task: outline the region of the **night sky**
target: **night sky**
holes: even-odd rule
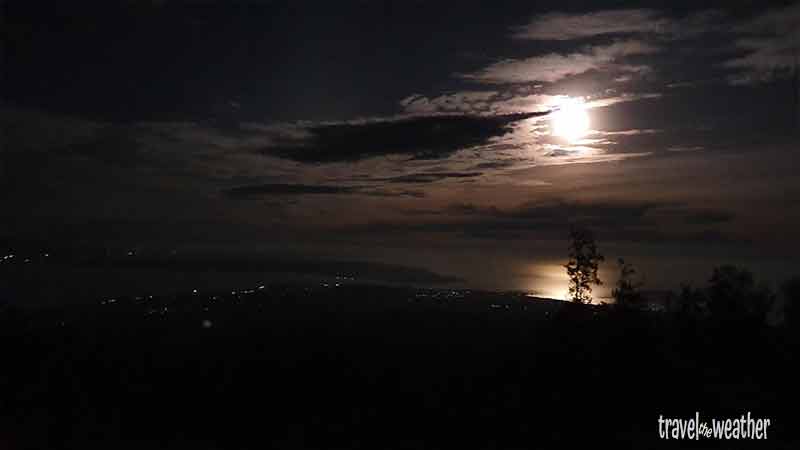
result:
[[[738,263],[775,282],[796,271],[800,223],[800,179],[796,175],[798,155],[797,62],[800,45],[800,4],[784,2],[464,2],[130,2],[102,6],[72,3],[3,2],[0,192],[0,237],[10,242],[81,243],[152,252],[198,252],[328,261],[356,261],[399,265],[459,279],[457,285],[474,288],[527,290],[544,296],[562,297],[566,290],[565,262],[568,231],[573,224],[592,228],[607,261],[600,274],[613,284],[613,261],[622,256],[638,267],[650,289],[674,288],[682,281],[704,281],[715,264]],[[554,116],[574,106],[580,112],[560,123]],[[582,113],[589,116],[588,130],[573,129]],[[560,125],[582,133],[570,136],[553,132]]]

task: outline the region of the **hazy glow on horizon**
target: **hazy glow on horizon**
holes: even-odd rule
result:
[[[529,295],[537,297],[554,299],[559,300],[569,300],[569,279],[563,264],[564,263],[554,263],[531,266],[530,271],[534,278],[529,282]],[[610,294],[608,285],[600,286],[593,285],[592,299],[591,304],[609,303],[614,301],[609,296]],[[601,277],[604,281],[611,280],[610,276],[604,268],[601,268]]]
[[[536,279],[531,282],[531,294],[540,297],[562,300],[566,300],[568,296],[568,284],[569,280],[563,266],[559,264],[546,264],[548,265],[534,266],[533,271],[536,275]]]

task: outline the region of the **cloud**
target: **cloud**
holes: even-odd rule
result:
[[[404,117],[393,119],[357,122],[346,122],[330,124],[309,125],[304,128],[308,137],[264,147],[261,153],[304,163],[350,162],[375,157],[391,155],[403,155],[418,159],[435,159],[444,158],[459,150],[484,144],[491,138],[502,136],[510,132],[513,124],[529,118],[546,115],[547,111],[498,115],[440,115]]]
[[[613,44],[604,51],[602,47],[565,54],[552,54],[525,59],[501,61],[466,77],[488,83],[516,83],[532,81],[552,82],[593,70],[608,70],[612,68],[618,72],[614,79],[617,83],[631,81],[631,73],[653,70],[648,66],[616,64],[608,64],[625,56],[651,54],[671,41],[703,38],[703,42],[687,43],[687,48],[697,45],[710,45],[735,55],[722,61],[717,60],[717,65],[734,72],[726,78],[731,85],[754,84],[788,76],[796,63],[796,54],[800,53],[800,3],[780,8],[774,8],[752,18],[744,20],[737,19],[720,10],[703,10],[680,16],[652,9],[618,9],[579,14],[553,13],[536,16],[526,25],[514,28],[512,36],[517,39],[570,41],[626,37],[629,42],[637,42],[644,46]],[[716,79],[672,83],[667,87],[689,87],[716,81]],[[714,35],[720,38],[712,42],[708,37]],[[719,55],[709,55],[716,60]]]
[[[623,129],[618,131],[602,131],[608,125],[599,120],[595,125],[601,130],[592,130],[590,134],[578,141],[571,143],[551,134],[547,120],[530,120],[514,128],[512,132],[483,146],[475,148],[475,152],[463,152],[448,161],[454,164],[463,163],[458,170],[468,171],[476,169],[475,162],[466,160],[472,155],[477,156],[490,164],[486,174],[480,180],[481,185],[496,184],[497,176],[507,168],[518,169],[535,166],[606,162],[617,161],[649,155],[652,151],[641,151],[652,148],[653,135],[659,134],[658,130],[646,128]],[[590,108],[601,108],[620,103],[652,98],[659,98],[659,94],[626,94],[608,97],[586,98],[585,104]],[[665,146],[663,139],[658,139],[661,149]],[[604,115],[591,112],[602,119]]]
[[[686,223],[695,224],[716,224],[729,222],[735,219],[736,215],[728,211],[712,210],[707,209],[705,210],[691,211],[683,216]]]
[[[771,10],[747,22],[741,24],[734,29],[742,36],[734,41],[734,46],[742,55],[725,61],[722,66],[738,71],[728,79],[731,84],[750,84],[767,81],[791,74],[790,70],[798,64],[797,58],[800,53],[800,3],[783,8]]]
[[[593,133],[602,136],[634,136],[660,133],[664,130],[652,129],[627,129],[629,130],[607,131],[596,131]]]
[[[400,104],[407,113],[427,114],[438,112],[465,113],[475,113],[488,112],[489,102],[498,96],[500,92],[494,91],[464,91],[456,93],[441,95],[430,99],[419,94],[412,95],[401,100]]]
[[[673,146],[667,148],[667,151],[674,152],[688,152],[704,150],[706,148],[703,146]]]
[[[580,52],[565,54],[553,53],[521,59],[507,59],[492,64],[476,72],[458,75],[462,78],[488,84],[503,84],[541,82],[552,83],[568,77],[578,75],[593,70],[639,72],[643,70],[642,66],[625,65],[615,63],[620,59],[628,56],[639,55],[647,55],[660,51],[659,47],[637,40],[616,41],[611,44],[586,47]]]
[[[542,40],[568,40],[614,34],[649,33],[663,33],[670,22],[656,11],[648,9],[619,9],[580,14],[550,13],[534,17],[527,25],[514,29],[513,37],[519,39]]]
[[[687,88],[695,87],[707,81],[705,80],[693,81],[695,80],[689,80],[685,81],[672,82],[665,86],[670,89]]]
[[[544,203],[525,203],[512,210],[504,212],[502,216],[551,224],[578,222],[584,225],[591,225],[596,226],[621,224],[625,222],[639,220],[650,210],[664,205],[656,202],[636,203],[612,203],[608,202],[586,203],[562,201]]]
[[[481,176],[482,172],[431,172],[427,173],[417,173],[394,177],[377,179],[379,181],[385,181],[391,183],[407,183],[411,184],[424,183],[430,183],[445,179],[462,179],[473,178]]]
[[[650,218],[653,223],[662,223],[670,226],[693,225],[718,225],[731,222],[737,217],[734,213],[728,210],[703,207],[695,207],[685,204],[668,204],[650,212]]]
[[[409,190],[399,189],[401,190],[393,189],[366,189],[359,192],[364,195],[376,197],[403,197],[422,198],[426,196],[424,192]]]
[[[666,39],[684,39],[719,30],[720,24],[727,16],[724,12],[717,10],[701,10],[682,17],[669,16],[664,12],[651,9],[618,9],[579,14],[552,13],[536,16],[526,25],[512,29],[512,38],[529,40],[550,40],[561,41],[594,38],[615,35],[630,35]]]
[[[503,169],[515,166],[516,161],[512,160],[496,160],[494,161],[489,161],[481,162],[472,166],[471,165],[471,169],[479,170],[490,169]]]
[[[522,111],[537,111],[543,115],[571,97],[564,95],[538,94],[519,95],[512,92],[502,93],[491,91],[491,95],[484,96],[485,100],[481,102],[480,109],[472,109],[474,105],[469,103],[458,103],[452,99],[463,98],[459,93],[450,94],[431,98],[416,94],[403,99],[401,103],[408,113],[423,110],[431,114],[447,113],[455,109],[469,112],[471,114],[495,114],[499,115],[516,113]],[[660,98],[663,94],[642,92],[632,93],[607,92],[597,95],[593,95],[585,97],[587,108],[594,108],[606,107],[619,103],[648,99]]]
[[[572,225],[590,226],[597,229],[613,230],[641,224],[649,212],[671,204],[654,202],[642,203],[616,203],[608,202],[586,203],[558,200],[553,201],[524,203],[510,209],[502,209],[495,206],[487,206],[470,203],[455,203],[445,208],[441,213],[457,219],[444,222],[420,225],[420,230],[438,231],[459,228],[467,232],[482,230],[507,230],[549,232],[566,230]]]
[[[296,195],[319,194],[335,194],[350,193],[354,190],[352,187],[321,185],[287,184],[262,184],[258,185],[249,185],[236,187],[224,190],[223,193],[229,197],[234,198],[247,198],[258,197],[266,195]]]
[[[619,95],[593,99],[585,103],[587,108],[598,108],[611,106],[620,103],[649,99],[657,99],[662,97],[662,93],[624,93]]]
[[[613,241],[686,242],[730,242],[735,240],[720,230],[706,227],[728,223],[734,219],[734,215],[726,211],[707,209],[695,209],[683,204],[664,202],[580,202],[561,200],[524,203],[512,208],[501,208],[491,205],[482,205],[471,203],[455,203],[437,211],[432,210],[410,211],[409,214],[436,217],[437,221],[406,223],[374,223],[356,227],[359,231],[376,232],[390,232],[459,233],[466,236],[483,239],[563,239],[570,226],[581,226],[593,228],[602,239]]]
[[[597,57],[606,60],[613,60],[617,58],[636,55],[647,55],[656,53],[661,51],[660,47],[656,45],[639,40],[621,40],[608,45],[591,47],[591,52]]]
[[[367,186],[345,186],[318,184],[288,184],[277,183],[273,184],[266,184],[244,185],[222,190],[223,195],[236,199],[257,199],[268,196],[327,195],[354,194],[379,197],[424,197],[424,193],[416,191],[397,189],[382,189],[371,185]],[[421,180],[411,182],[430,182]]]
[[[460,75],[463,79],[493,84],[541,82],[554,82],[570,76],[579,74],[599,68],[599,61],[591,55],[575,53],[567,55],[550,54],[523,59],[508,59],[494,63],[476,72]]]
[[[459,112],[476,115],[501,114],[508,114],[523,111],[538,111],[545,112],[549,110],[566,96],[560,95],[536,94],[519,94],[512,92],[486,91],[463,91],[432,97],[427,97],[420,94],[415,94],[401,100],[400,104],[404,111],[410,114],[437,114]]]

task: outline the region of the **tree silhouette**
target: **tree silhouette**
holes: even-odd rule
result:
[[[791,83],[793,105],[792,106],[791,126],[796,130],[800,131],[800,58],[798,55],[798,47],[795,47],[793,51],[792,85]]]
[[[786,326],[795,329],[795,331],[800,331],[800,276],[796,276],[782,283],[781,288],[784,298],[784,319]]]
[[[753,274],[745,269],[730,265],[725,265],[714,269],[710,282],[708,294],[709,298],[709,308],[712,316],[724,322],[740,322],[763,323],[767,313],[775,297],[769,287],[763,284],[757,284]]]
[[[676,299],[676,304],[671,308],[681,317],[687,319],[698,319],[707,316],[708,312],[708,296],[704,289],[694,288],[690,283],[682,283],[680,292]]]
[[[616,286],[612,291],[612,296],[615,300],[616,304],[624,308],[631,308],[636,306],[642,299],[639,289],[642,285],[642,281],[634,281],[633,278],[636,272],[631,264],[625,262],[623,258],[618,258],[618,263],[620,274]]]
[[[570,281],[569,288],[569,295],[572,301],[579,303],[590,303],[592,299],[591,294],[592,290],[591,284],[601,285],[602,281],[598,277],[598,265],[605,259],[598,251],[593,233],[587,229],[573,228],[570,233],[569,261],[565,266]]]

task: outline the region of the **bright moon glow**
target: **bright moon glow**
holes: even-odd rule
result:
[[[542,265],[536,265],[531,267],[531,291],[533,296],[562,300],[568,299],[568,287],[569,279],[562,264],[544,264]]]
[[[560,261],[559,263],[539,264],[530,266],[530,272],[531,277],[529,291],[529,296],[561,300],[570,300],[569,295],[569,278],[563,265]],[[609,303],[613,301],[609,296],[610,292],[605,288],[601,286],[593,286],[592,299],[592,304],[600,304],[604,302]],[[613,276],[606,273],[605,269],[600,269],[600,279],[609,279]]]
[[[572,142],[580,139],[588,133],[589,129],[589,117],[586,111],[586,107],[582,100],[578,99],[569,99],[561,102],[551,116],[551,126],[552,134],[562,137]]]

